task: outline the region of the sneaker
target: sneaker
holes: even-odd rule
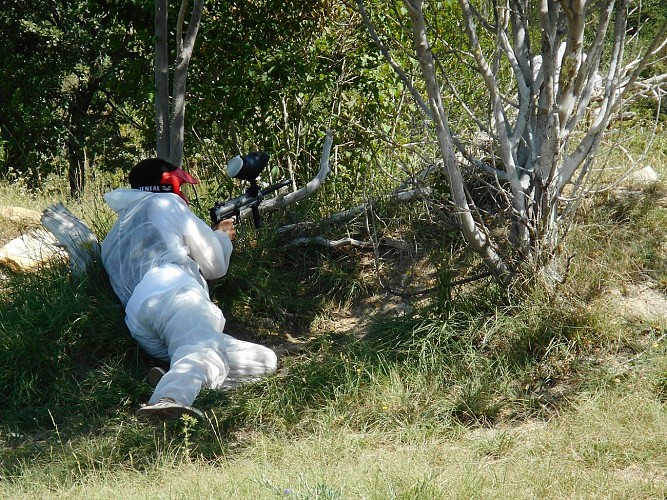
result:
[[[184,415],[188,415],[197,419],[204,419],[204,413],[193,407],[183,405],[177,402],[173,398],[163,397],[157,403],[145,405],[137,410],[136,415],[139,420],[152,423],[157,423],[169,420],[175,420],[179,419]]]
[[[148,377],[148,382],[151,387],[155,388],[161,379],[166,373],[166,371],[159,367],[154,367],[149,370]]]

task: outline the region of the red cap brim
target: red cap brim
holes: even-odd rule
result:
[[[193,184],[198,184],[200,181],[197,179],[191,176],[191,175],[180,168],[177,168],[177,169],[171,172],[170,173],[179,179],[183,182]]]

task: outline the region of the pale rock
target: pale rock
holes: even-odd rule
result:
[[[39,223],[41,215],[40,212],[20,207],[10,206],[0,206],[0,217],[8,220],[12,222],[26,222]]]
[[[643,184],[648,184],[656,182],[659,180],[659,176],[657,172],[650,166],[645,167],[632,173],[628,176],[628,180],[632,182]]]
[[[0,264],[4,265],[16,272],[33,270],[46,263],[58,258],[67,259],[67,253],[59,246],[57,238],[47,230],[39,228],[31,231],[10,241],[0,249]]]

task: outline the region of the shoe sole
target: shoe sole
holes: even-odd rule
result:
[[[150,423],[159,423],[171,420],[179,420],[183,415],[187,415],[199,420],[204,419],[204,414],[199,410],[195,408],[175,404],[171,405],[152,406],[148,405],[137,410],[136,414],[137,420]]]

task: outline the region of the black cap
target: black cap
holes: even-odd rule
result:
[[[140,161],[132,168],[129,174],[129,181],[132,188],[138,188],[144,186],[155,186],[161,183],[163,173],[173,171],[177,169],[177,167],[167,161],[157,158],[149,158]]]

